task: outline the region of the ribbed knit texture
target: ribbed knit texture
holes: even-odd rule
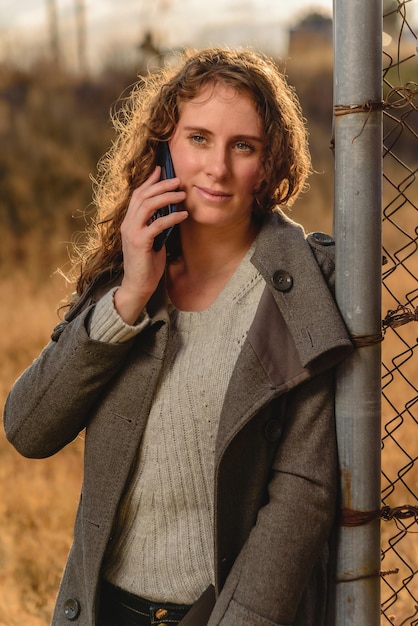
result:
[[[112,583],[126,590],[151,600],[191,604],[214,579],[213,545],[214,489],[214,450],[219,418],[226,391],[235,363],[252,321],[264,286],[261,276],[250,262],[251,248],[231,279],[210,307],[202,312],[181,312],[170,306],[171,331],[168,350],[141,446],[137,467],[120,509],[118,528],[106,561],[104,575]]]
[[[125,323],[120,316],[117,311],[114,304],[114,296],[119,287],[115,287],[104,295],[97,303],[94,309],[91,319],[89,332],[90,338],[94,340],[115,343],[127,341],[140,332],[149,324],[149,317],[145,309],[136,321],[136,325],[132,326]]]

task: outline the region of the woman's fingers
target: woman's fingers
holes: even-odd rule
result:
[[[150,177],[139,187],[133,191],[126,217],[128,220],[131,218],[140,220],[144,225],[149,223],[154,213],[159,209],[170,203],[175,204],[183,202],[186,196],[185,192],[178,189],[180,182],[178,178],[159,180],[160,167],[157,167]]]
[[[160,180],[160,167],[156,167],[148,179],[133,192],[124,221],[121,226],[121,232],[126,254],[126,246],[132,246],[136,249],[143,247],[144,252],[149,252],[152,248],[154,238],[164,230],[181,222],[188,216],[186,211],[178,211],[153,219],[156,212],[169,204],[180,205],[185,199],[186,195],[184,191],[178,189],[180,182],[179,178]]]
[[[156,288],[164,270],[166,259],[164,250],[154,251],[153,246],[155,237],[165,230],[185,220],[188,215],[187,211],[177,211],[151,220],[156,211],[171,203],[180,205],[185,199],[186,193],[178,189],[180,183],[179,179],[168,179],[160,181],[160,168],[157,167],[148,179],[141,186],[134,190],[124,219],[121,225],[122,248],[123,254],[124,274],[121,286],[115,296],[115,304],[122,318],[128,323],[133,323]]]

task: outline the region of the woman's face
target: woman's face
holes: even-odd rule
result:
[[[176,174],[181,180],[181,187],[187,194],[184,204],[189,213],[189,220],[202,224],[225,227],[250,223],[254,198],[254,190],[262,178],[261,163],[265,141],[263,125],[251,98],[244,93],[224,84],[211,84],[204,87],[195,98],[181,105],[179,120],[170,144],[171,153]]]

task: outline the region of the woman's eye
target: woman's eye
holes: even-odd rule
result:
[[[192,134],[194,135],[190,135],[190,138],[193,143],[199,144],[203,144],[205,140],[205,139],[202,135],[198,134]]]
[[[254,151],[254,147],[250,144],[246,142],[242,141],[240,141],[235,144],[237,149],[240,151],[248,152],[252,152]]]

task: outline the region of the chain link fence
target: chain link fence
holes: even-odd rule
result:
[[[417,365],[418,339],[418,185],[417,177],[418,167],[418,49],[416,20],[414,25],[413,18],[418,19],[417,0],[397,0],[384,3],[384,28],[383,78],[384,89],[383,214],[383,328],[384,338],[382,352],[382,454],[381,624],[389,624],[418,626],[418,369]]]

